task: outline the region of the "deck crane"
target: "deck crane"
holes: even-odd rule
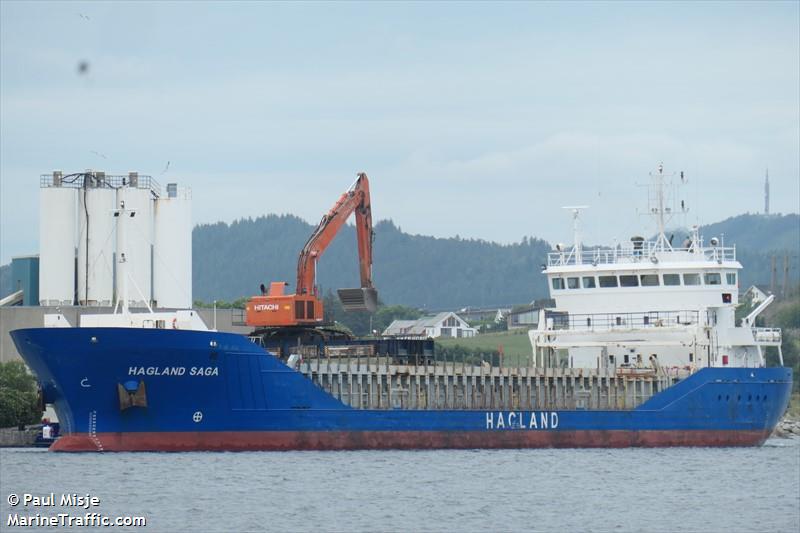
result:
[[[355,213],[361,288],[351,289],[338,289],[339,297],[345,310],[374,312],[377,307],[377,292],[372,283],[372,264],[373,234],[368,176],[364,173],[359,173],[355,182],[338,200],[322,219],[305,244],[298,258],[296,290],[294,294],[284,294],[287,282],[272,282],[267,290],[262,284],[262,295],[252,297],[246,304],[246,325],[266,330],[276,328],[285,333],[324,325],[323,304],[316,285],[316,270],[317,262],[351,214]]]

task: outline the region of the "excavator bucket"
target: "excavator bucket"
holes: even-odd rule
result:
[[[377,290],[373,288],[353,288],[351,289],[338,289],[339,298],[345,311],[361,311],[376,312],[378,304]]]

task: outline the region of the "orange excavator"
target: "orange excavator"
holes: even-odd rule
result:
[[[294,294],[284,294],[287,282],[271,282],[268,289],[261,285],[261,295],[252,297],[246,305],[246,324],[262,331],[276,329],[284,332],[314,328],[324,324],[323,304],[316,285],[316,270],[317,262],[351,214],[355,212],[361,287],[353,289],[339,289],[338,294],[345,310],[374,312],[377,307],[377,292],[372,283],[372,260],[373,234],[368,176],[364,173],[359,173],[355,182],[339,199],[321,221],[304,245],[298,260],[296,290]]]

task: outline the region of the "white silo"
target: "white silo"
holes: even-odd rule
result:
[[[117,199],[116,206],[121,207],[123,202],[126,210],[134,212],[124,222],[124,243],[119,238],[120,225],[124,221],[117,221],[117,259],[125,252],[129,305],[133,307],[144,307],[152,301],[151,279],[151,247],[153,240],[153,222],[152,205],[153,199],[148,178],[140,178],[137,173],[131,172],[121,187],[117,191]],[[122,282],[118,271],[116,282],[118,296]]]
[[[78,292],[77,299],[81,305],[111,306],[113,302],[113,286],[115,239],[115,230],[116,226],[113,222],[113,212],[116,202],[116,191],[108,184],[104,172],[94,172],[84,177],[84,187],[78,191],[78,215],[79,225],[77,267],[78,275],[77,286]]]
[[[167,194],[154,202],[154,244],[153,267],[154,299],[159,308],[192,308],[192,234],[191,211],[191,190],[172,183],[167,185]]]
[[[39,305],[72,305],[75,295],[75,249],[77,234],[77,190],[62,183],[62,173],[55,170],[51,176],[43,176],[40,185],[40,229]]]

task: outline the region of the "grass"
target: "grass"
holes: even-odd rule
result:
[[[471,338],[460,338],[436,339],[437,343],[447,347],[459,345],[466,348],[482,350],[489,352],[500,350],[501,345],[504,355],[504,365],[511,366],[516,366],[529,360],[532,353],[532,348],[526,330],[512,330],[505,332],[481,334]]]

